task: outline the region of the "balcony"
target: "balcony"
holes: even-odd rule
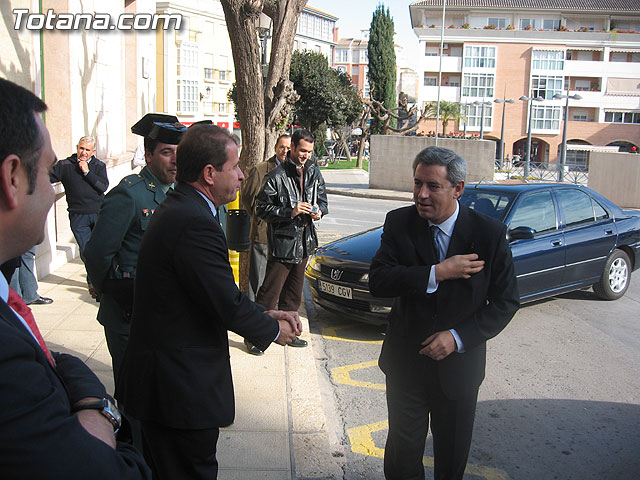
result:
[[[442,56],[442,72],[462,72],[462,57],[458,57]],[[423,70],[427,72],[438,72],[440,68],[440,56],[425,56],[422,63]]]
[[[460,94],[460,87],[454,87],[442,86],[440,93],[440,97],[441,101],[455,102],[459,102]],[[438,86],[421,86],[419,93],[419,101],[421,102],[436,101],[438,97]]]

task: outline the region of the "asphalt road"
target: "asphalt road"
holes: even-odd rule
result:
[[[634,273],[628,294],[616,302],[600,301],[590,290],[571,293],[525,306],[500,335],[488,343],[487,377],[480,390],[473,442],[466,479],[552,479],[567,480],[638,479],[640,470],[640,325],[638,312],[640,305],[640,274]],[[315,307],[306,286],[307,308],[313,336],[314,353],[322,386],[327,419],[336,443],[344,452],[344,479],[382,479],[382,458],[387,426],[384,377],[376,365],[384,329],[359,323]],[[329,198],[331,215],[319,222],[320,239],[333,239],[381,224],[387,211],[403,203],[334,196]],[[425,460],[427,479],[431,476],[431,442],[428,438]]]

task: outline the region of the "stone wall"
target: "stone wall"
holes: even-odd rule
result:
[[[589,175],[588,186],[606,197],[619,206],[625,208],[640,208],[640,155],[629,153],[615,153],[591,152],[589,163]]]
[[[416,155],[423,149],[429,146],[435,145],[435,137],[407,136],[373,135],[370,141],[369,187],[374,188],[407,191],[412,191],[413,183],[412,163]],[[493,179],[496,142],[489,140],[469,140],[440,138],[437,145],[454,151],[467,161],[468,168],[467,175],[467,183]]]

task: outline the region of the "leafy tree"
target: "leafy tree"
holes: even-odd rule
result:
[[[396,108],[396,59],[394,45],[394,23],[388,8],[385,12],[384,4],[379,4],[373,14],[369,32],[368,51],[369,65],[368,78],[371,89],[371,98],[382,104],[388,110]],[[382,122],[374,116],[372,122],[371,132],[375,134],[382,133],[383,127]],[[390,119],[390,127],[396,127],[395,119]]]
[[[302,125],[315,134],[317,151],[321,153],[326,127],[337,128],[343,126],[350,126],[358,119],[362,112],[363,106],[361,99],[357,91],[353,86],[348,76],[344,73],[329,67],[327,58],[319,52],[304,51],[306,52],[294,52],[291,64],[290,78],[300,98],[293,108],[296,123]]]

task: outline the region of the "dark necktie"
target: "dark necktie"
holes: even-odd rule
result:
[[[295,168],[299,169],[298,170],[300,177],[299,176],[300,190],[300,201],[304,201],[304,166],[300,166]]]
[[[45,343],[43,338],[38,328],[31,310],[24,302],[20,296],[9,286],[9,292],[8,305],[25,320],[31,331],[37,340],[40,346],[48,358],[52,366],[55,367],[55,363],[53,358]]]
[[[441,234],[441,229],[435,225],[431,225],[430,227],[432,235],[432,239],[435,256],[436,259],[440,262],[443,260],[446,252],[443,251],[440,234]]]

